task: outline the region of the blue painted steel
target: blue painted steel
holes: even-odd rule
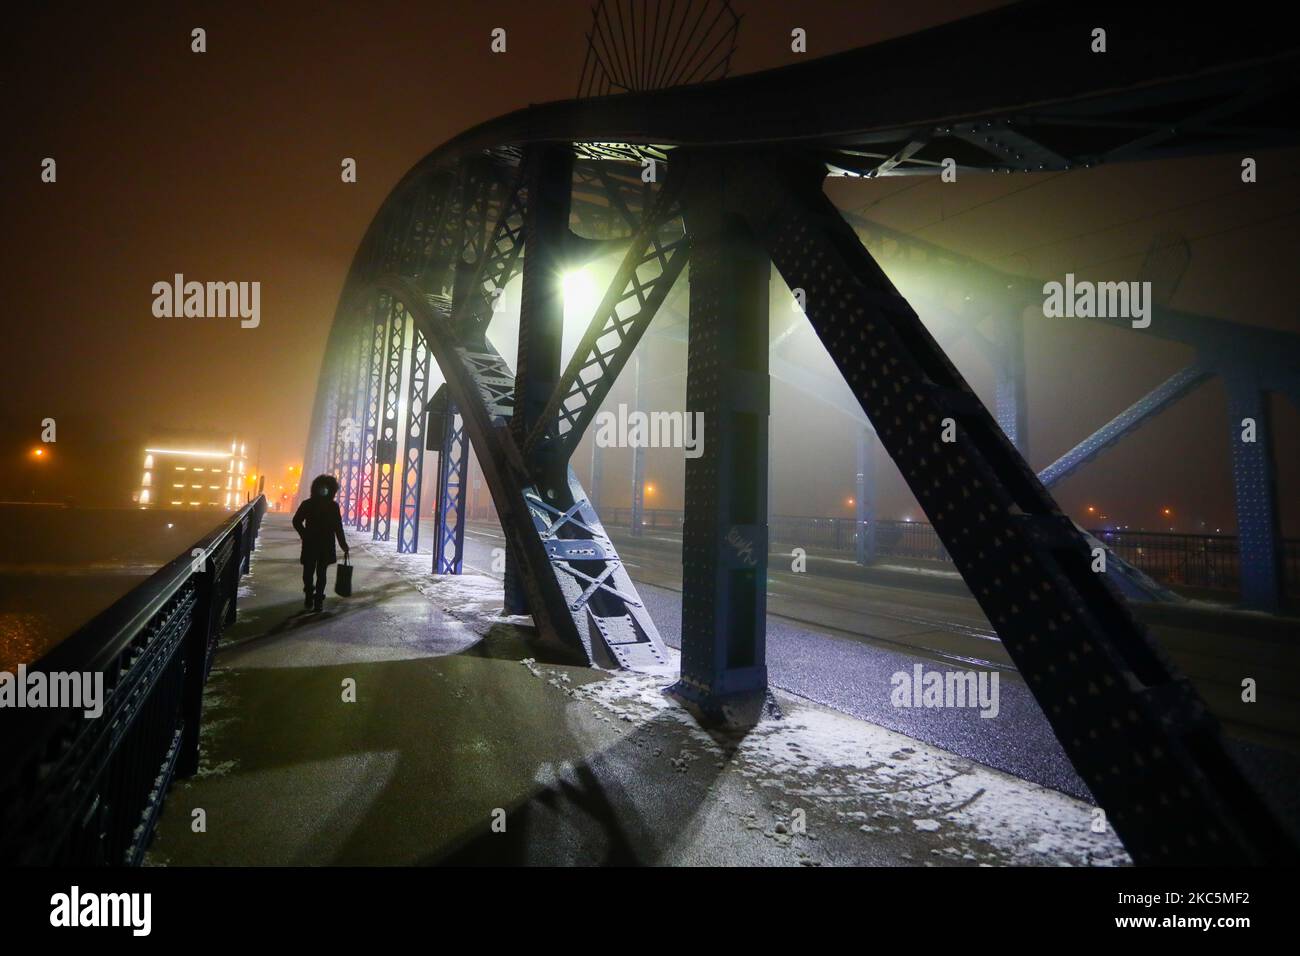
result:
[[[1152,417],[1172,405],[1210,377],[1211,372],[1195,363],[1179,371],[1085,439],[1038,474],[1039,479],[1045,487],[1049,487],[1062,479]]]
[[[401,553],[416,553],[418,549],[420,508],[425,442],[424,434],[430,370],[430,354],[422,332],[412,324],[413,338],[408,367],[408,388],[406,412],[405,439],[401,485],[402,493],[398,532],[397,550]]]
[[[448,398],[439,463],[433,568],[435,574],[462,574],[468,456],[467,439],[463,419],[454,403]]]
[[[358,342],[358,355],[354,378],[350,384],[351,410],[348,419],[341,423],[347,432],[340,434],[347,450],[341,482],[343,498],[343,516],[346,526],[355,526],[357,519],[357,502],[361,469],[362,437],[367,398],[367,380],[362,374],[369,369],[372,333],[371,326],[358,319],[356,326],[356,335]]]
[[[1283,590],[1282,549],[1276,486],[1276,468],[1273,456],[1271,418],[1268,398],[1248,368],[1225,371],[1228,398],[1229,440],[1238,530],[1241,600],[1246,607],[1271,613],[1279,612]]]
[[[375,445],[375,500],[372,539],[388,541],[390,537],[394,475],[396,464],[399,422],[398,414],[405,333],[408,324],[406,311],[398,304],[394,304],[390,311],[387,354],[385,360],[383,397],[379,436]]]
[[[876,493],[874,469],[875,434],[868,429],[862,428],[858,430],[855,511],[856,533],[855,540],[855,555],[857,564],[865,566],[875,559],[877,550]]]
[[[372,304],[371,342],[366,384],[365,424],[361,442],[359,475],[357,483],[356,514],[355,528],[359,531],[370,530],[373,506],[375,451],[380,411],[383,365],[389,324],[390,298],[385,294],[380,294]]]

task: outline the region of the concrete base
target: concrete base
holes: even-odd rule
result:
[[[207,691],[200,773],[173,786],[147,863],[158,865],[495,864],[879,865],[1122,864],[1128,860],[1112,833],[1093,833],[1091,806],[791,695],[776,694],[784,719],[761,721],[744,732],[711,732],[664,692],[677,675],[605,672],[551,661],[539,651],[526,618],[502,619],[500,583],[478,576],[432,578],[427,555],[399,556],[384,546],[355,542],[354,597],[329,597],[322,613],[302,611],[296,538],[281,517],[269,515],[235,624],[226,635]]]

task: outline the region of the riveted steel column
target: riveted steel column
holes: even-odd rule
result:
[[[643,532],[644,516],[645,458],[645,448],[638,443],[632,449],[633,460],[630,531],[633,536],[641,536]],[[634,356],[634,386],[633,411],[643,411],[642,374],[642,361],[639,353]]]
[[[1249,369],[1225,370],[1224,377],[1228,401],[1229,446],[1235,495],[1235,507],[1238,532],[1241,602],[1248,608],[1274,613],[1280,609],[1283,588],[1282,549],[1278,509],[1270,408],[1268,398]]]
[[[524,159],[528,197],[524,229],[526,244],[522,282],[515,384],[515,403],[510,428],[520,448],[532,428],[540,419],[560,379],[564,312],[563,275],[568,244],[573,154],[568,146],[547,145],[530,147]],[[555,459],[554,452],[559,446],[555,444],[540,447],[536,456],[525,462],[547,504],[563,509],[571,505],[566,477],[567,461]],[[526,599],[517,579],[519,564],[507,554],[506,609],[508,613],[527,613]]]
[[[768,537],[767,519],[769,258],[741,217],[727,201],[726,155],[699,153],[677,159],[689,162],[683,209],[692,242],[687,387],[687,413],[703,415],[702,455],[686,460],[683,570],[681,679],[676,690],[708,712],[723,712],[728,703],[754,700],[766,692],[765,632]]]

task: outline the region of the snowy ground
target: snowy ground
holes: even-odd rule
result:
[[[1130,861],[1115,835],[1102,827],[1092,805],[951,754],[914,739],[784,693],[777,695],[783,718],[766,720],[745,734],[730,737],[701,729],[691,715],[663,691],[676,679],[677,654],[670,667],[660,674],[586,671],[575,681],[573,668],[543,666],[530,658],[522,662],[531,674],[629,736],[653,725],[667,748],[661,755],[676,773],[686,774],[698,763],[712,772],[706,793],[740,817],[741,825],[792,851],[791,862],[813,864],[844,859],[844,832],[857,831],[859,840],[905,847],[894,855],[906,865],[1124,865]],[[500,617],[500,582],[480,575],[430,577],[430,555],[398,555],[387,547],[364,544],[365,550],[385,567],[400,574],[445,611],[474,628],[518,620]],[[837,835],[838,852],[829,854],[816,842],[832,828]],[[671,736],[661,732],[666,720],[677,729]]]

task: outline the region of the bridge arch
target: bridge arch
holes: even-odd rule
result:
[[[1024,172],[1227,148],[1247,134],[1257,146],[1294,143],[1297,130],[1248,124],[1215,133],[1215,123],[1286,88],[1297,54],[1281,38],[1266,57],[1221,23],[1169,39],[1142,9],[1115,8],[1114,18],[1151,40],[1137,55],[1118,51],[1100,64],[1073,38],[1086,34],[1094,15],[1041,7],[976,18],[916,45],[909,39],[785,70],[681,89],[532,106],[466,132],[419,163],[383,204],[358,252],[329,338],[306,461],[310,472],[342,461],[338,424],[365,401],[368,432],[379,380],[392,393],[392,333],[366,342],[355,321],[371,304],[418,331],[443,374],[498,507],[527,605],[540,629],[592,661],[634,666],[662,665],[665,655],[653,624],[568,463],[571,450],[691,255],[688,408],[706,415],[706,454],[687,465],[681,694],[714,713],[766,691],[764,648],[767,279],[771,265],[807,296],[807,315],[1038,700],[1066,751],[1136,859],[1171,863],[1223,850],[1228,858],[1267,859],[1288,843],[1268,810],[1240,781],[1196,692],[1169,667],[1111,584],[1088,571],[1090,548],[820,188],[827,171],[869,176],[928,172],[951,150],[964,171]],[[555,267],[616,247],[623,260],[568,368],[559,369]],[[486,340],[499,291],[522,270],[521,346],[513,370]],[[913,91],[862,89],[862,76],[904,75],[919,50],[933,67],[929,82]],[[1139,129],[1153,104],[1196,121]],[[1097,116],[1115,116],[1127,139],[1091,139]],[[1023,75],[1037,76],[1040,101],[1028,107],[1014,93]],[[1205,84],[1188,75],[1213,71],[1219,103],[1207,108]],[[570,227],[575,214],[606,225],[581,238]],[[641,182],[646,159],[667,173],[661,181]],[[939,442],[939,422],[956,423],[956,440]],[[936,41],[953,51],[936,59]]]

